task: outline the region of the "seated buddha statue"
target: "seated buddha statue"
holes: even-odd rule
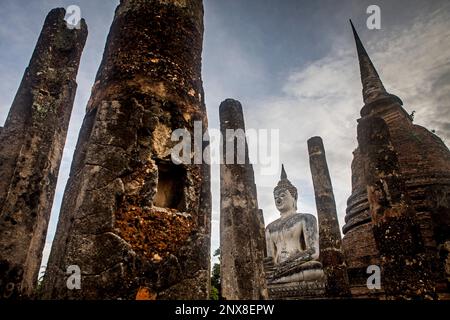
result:
[[[317,221],[313,215],[305,213],[297,213],[297,201],[298,195],[296,187],[292,185],[288,179],[283,165],[282,167],[281,178],[274,190],[274,198],[277,210],[280,212],[281,216],[266,227],[265,233],[267,249],[267,256],[265,260],[266,271],[268,284],[308,281],[323,280],[324,276],[322,265],[318,260],[319,256],[319,245]]]

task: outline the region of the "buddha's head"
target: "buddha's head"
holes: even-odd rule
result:
[[[280,180],[277,185],[274,189],[274,198],[276,207],[280,212],[282,214],[296,212],[297,208],[297,199],[298,197],[297,188],[291,184],[292,183],[288,180],[283,164],[282,169],[281,176]]]

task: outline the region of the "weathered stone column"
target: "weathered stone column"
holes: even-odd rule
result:
[[[379,252],[382,272],[381,277],[381,284],[388,299],[432,298],[435,294],[434,281],[430,266],[430,261],[425,252],[420,232],[420,226],[415,220],[415,212],[411,204],[400,169],[397,154],[391,142],[388,126],[382,118],[376,117],[367,117],[359,120],[358,129],[358,142],[361,153],[365,161],[364,172],[371,217],[373,226],[373,233],[377,248]]]
[[[12,105],[3,129],[0,135],[0,298],[25,298],[31,296],[36,285],[47,231],[60,164],[77,86],[76,79],[81,55],[87,36],[87,28],[83,19],[80,23],[80,29],[69,30],[64,20],[65,10],[60,8],[51,10],[47,16],[28,67],[25,72],[21,83]]]
[[[310,166],[314,188],[316,205],[318,218],[320,259],[325,273],[327,277],[326,294],[330,297],[346,297],[350,296],[349,282],[342,246],[341,236],[332,184],[326,159],[325,151],[321,137],[312,137],[307,141],[310,161]]]
[[[102,63],[98,72],[79,137],[72,165],[70,177],[65,191],[59,222],[44,282],[45,298],[98,299],[205,299],[209,296],[210,270],[210,167],[202,161],[202,153],[207,144],[202,142],[202,137],[208,128],[201,77],[201,62],[203,27],[203,6],[201,0],[122,0],[116,11],[107,41]],[[67,278],[66,271],[69,265],[77,265],[81,272],[81,289],[69,290],[66,285]],[[179,145],[188,146],[184,153],[175,152],[176,157],[186,158],[179,164],[172,156]],[[171,137],[175,130],[184,141],[172,141]],[[199,140],[195,140],[193,149],[194,127]]]
[[[219,112],[221,133],[224,141],[222,157],[223,163],[220,170],[221,194],[220,219],[221,277],[222,296],[227,300],[246,299],[267,299],[268,297],[265,280],[265,275],[263,265],[265,246],[263,214],[258,208],[257,193],[252,165],[249,160],[248,149],[245,134],[245,127],[243,113],[241,104],[237,100],[227,99],[221,103]]]

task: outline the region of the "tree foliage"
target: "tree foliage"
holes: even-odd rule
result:
[[[220,263],[215,263],[213,266],[211,274],[211,290],[210,294],[211,300],[217,300],[221,299],[221,292],[220,271]],[[220,262],[220,248],[216,249],[213,255],[218,257]]]

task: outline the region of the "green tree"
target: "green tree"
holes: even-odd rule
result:
[[[221,299],[221,293],[220,272],[220,263],[215,263],[213,266],[211,274],[211,290],[210,294],[211,300],[217,300]],[[218,257],[220,262],[220,248],[216,249],[213,255]]]

